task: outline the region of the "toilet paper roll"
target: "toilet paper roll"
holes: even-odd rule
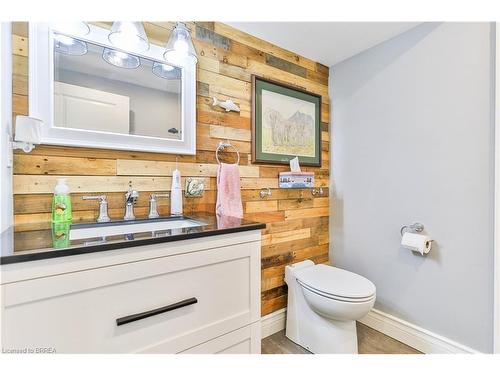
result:
[[[415,252],[419,252],[422,255],[429,253],[431,249],[432,244],[432,240],[428,236],[420,234],[407,232],[403,235],[401,243],[402,247],[409,249]]]

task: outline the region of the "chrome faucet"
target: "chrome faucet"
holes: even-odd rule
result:
[[[125,211],[124,220],[133,220],[135,219],[134,210],[134,205],[139,195],[137,191],[129,189],[125,195]]]
[[[106,195],[99,195],[97,196],[84,196],[83,195],[82,200],[98,200],[99,202],[99,215],[97,219],[97,222],[109,222],[110,218],[108,214],[108,204],[106,199]]]
[[[160,198],[169,198],[171,194],[167,193],[161,193],[163,194],[157,193],[153,193],[150,195],[149,206],[149,213],[148,218],[152,219],[154,218],[158,218],[159,214],[157,210],[157,199]]]

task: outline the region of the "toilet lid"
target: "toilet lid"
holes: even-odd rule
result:
[[[366,298],[374,295],[376,291],[375,285],[367,279],[357,274],[338,268],[321,264],[305,268],[296,272],[297,279],[303,284],[320,292],[334,296],[356,299],[359,298]]]

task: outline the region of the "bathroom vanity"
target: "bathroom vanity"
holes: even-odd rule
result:
[[[43,241],[54,231],[50,228],[37,228],[38,248],[16,251],[16,243],[23,247],[22,232],[15,231],[13,252],[2,248],[1,266],[2,312],[2,350],[54,351],[58,353],[260,353],[260,259],[261,237],[260,231],[265,225],[232,218],[218,218],[211,216],[201,216],[194,218],[176,217],[128,223],[121,222],[75,225],[71,227],[69,245],[58,250]]]

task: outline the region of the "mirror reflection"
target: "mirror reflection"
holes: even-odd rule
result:
[[[161,62],[152,60],[62,35],[57,35],[54,41],[54,126],[59,127],[172,139],[181,139],[181,87],[182,69]]]

